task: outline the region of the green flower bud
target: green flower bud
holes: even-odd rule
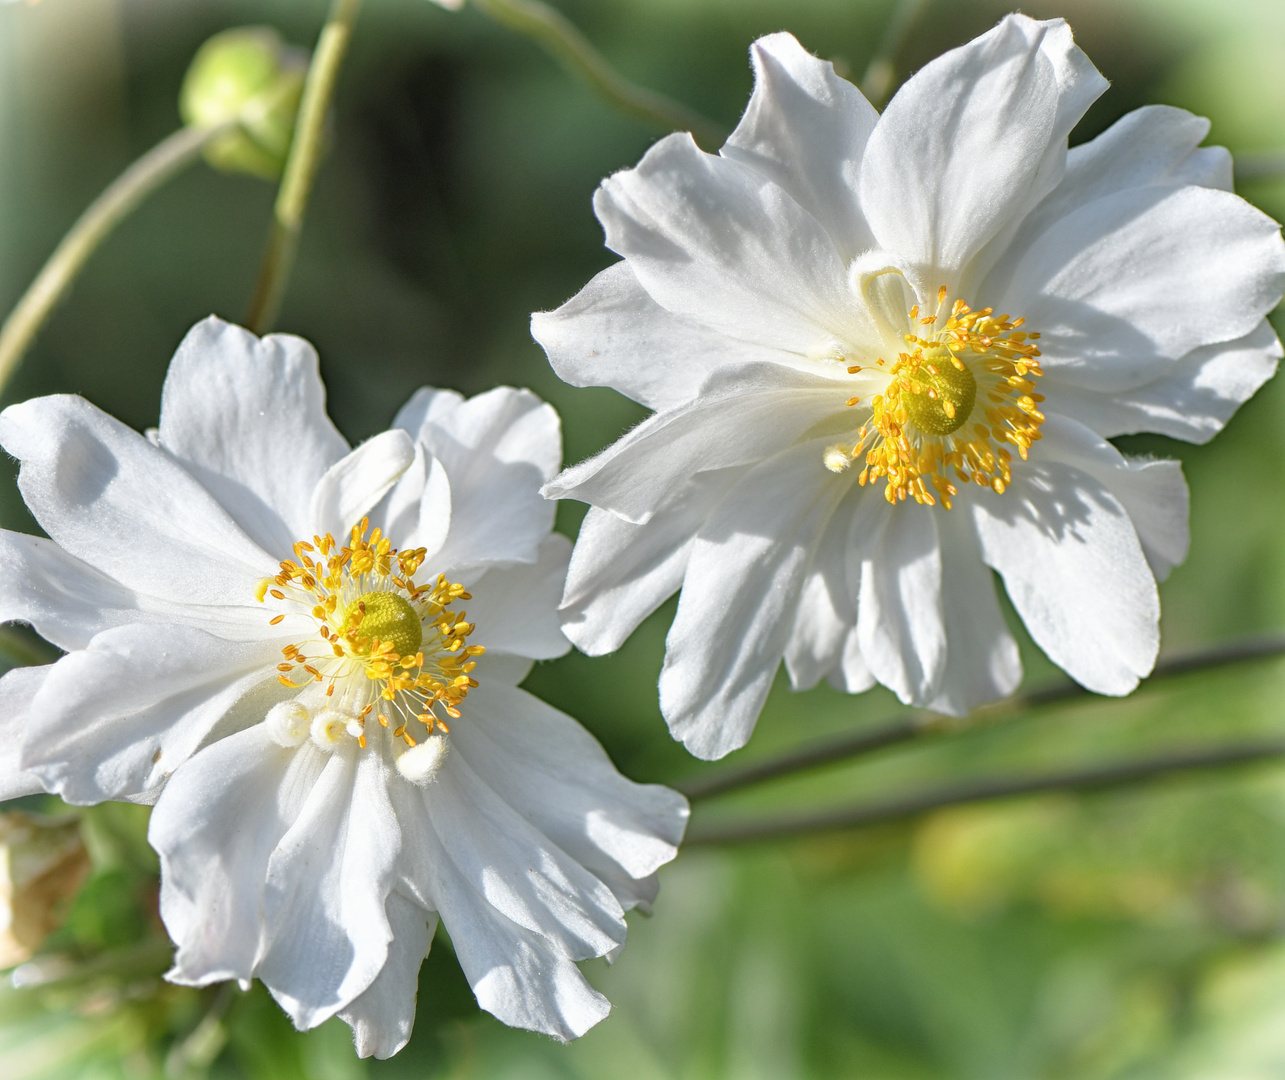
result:
[[[205,151],[206,160],[216,168],[272,179],[280,177],[289,149],[308,62],[307,52],[285,45],[276,31],[267,27],[242,27],[218,33],[202,44],[186,73],[180,95],[180,114],[187,125],[208,127],[240,118],[240,127],[211,142]]]

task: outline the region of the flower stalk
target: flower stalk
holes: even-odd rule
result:
[[[265,333],[275,322],[294,263],[299,238],[322,152],[326,116],[361,6],[361,0],[333,0],[307,73],[294,134],[276,201],[262,264],[247,318],[247,326],[257,333]]]
[[[0,391],[6,385],[30,345],[99,244],[151,193],[195,161],[210,143],[229,132],[237,123],[233,122],[209,127],[185,127],[168,136],[126,169],[78,218],[19,301],[0,330]]]
[[[877,52],[870,61],[859,84],[862,92],[876,108],[881,108],[891,94],[895,73],[894,63],[925,5],[926,0],[898,0],[888,22]]]
[[[1088,696],[1091,692],[1076,683],[1059,683],[1014,696],[994,705],[977,709],[965,720],[925,710],[913,712],[850,734],[812,742],[774,758],[730,768],[717,769],[675,785],[691,802],[711,798],[812,769],[842,762],[919,738],[959,730],[961,726],[1017,718],[1033,709]],[[1285,636],[1276,634],[1185,653],[1159,662],[1143,686],[1151,686],[1158,680],[1250,661],[1285,656]]]
[[[857,805],[805,814],[747,820],[689,829],[685,842],[686,847],[767,840],[904,821],[947,807],[1055,791],[1093,791],[1125,786],[1170,774],[1266,762],[1285,757],[1285,739],[1276,738],[1204,748],[1170,751],[1153,757],[1073,768],[1052,773],[985,778]]]
[[[618,73],[575,25],[559,12],[540,0],[473,0],[475,7],[496,22],[533,40],[611,106],[654,129],[667,132],[677,130],[690,131],[698,141],[712,147],[720,145],[729,133],[725,128],[662,94],[633,84]]]

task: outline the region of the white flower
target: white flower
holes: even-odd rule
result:
[[[0,619],[24,619],[68,654],[52,666],[15,671],[0,682],[11,725],[25,724],[23,766],[70,802],[157,798],[149,835],[162,860],[161,914],[178,947],[171,978],[187,985],[259,977],[302,1029],[340,1014],[354,1029],[359,1053],[387,1056],[405,1044],[413,1022],[418,971],[440,915],[480,1004],[506,1022],[569,1040],[599,1021],[610,1007],[583,979],[573,962],[615,952],[625,941],[624,910],[652,899],[656,869],[674,855],[687,810],[677,793],[624,780],[594,739],[571,719],[517,688],[533,661],[567,651],[555,614],[570,544],[552,533],[552,507],[537,492],[561,463],[558,416],[528,392],[502,388],[465,400],[451,391],[417,391],[389,430],[352,451],[326,417],[315,352],[300,338],[254,336],[210,318],[185,338],[166,377],[159,430],[145,439],[75,396],[43,397],[0,414],[0,443],[21,461],[19,488],[50,539],[0,533]]]
[[[703,153],[686,134],[661,139],[636,167],[605,180],[594,201],[609,247],[624,257],[558,311],[533,317],[533,330],[560,376],[575,385],[609,385],[657,412],[600,455],[566,471],[544,491],[592,503],[573,556],[564,604],[567,635],[589,654],[611,651],[672,592],[683,588],[660,679],[661,706],[673,732],[698,756],[718,757],[746,742],[782,656],[797,689],[828,680],[851,692],[881,681],[904,700],[954,714],[1012,692],[1022,676],[1016,646],[1003,621],[989,570],[997,570],[1034,640],[1075,679],[1099,693],[1126,694],[1152,667],[1158,646],[1156,582],[1187,552],[1187,491],[1177,462],[1125,458],[1106,439],[1143,430],[1204,442],[1273,371],[1281,349],[1264,316],[1281,298],[1285,251],[1276,224],[1232,194],[1229,155],[1200,147],[1208,122],[1169,107],[1142,108],[1068,155],[1067,133],[1107,84],[1072,41],[1068,25],[1016,16],[916,73],[880,116],[858,91],[784,33],[754,45],[755,91],[743,119],[718,156]]]

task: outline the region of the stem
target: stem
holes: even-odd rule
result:
[[[1151,758],[1071,769],[1042,775],[988,778],[844,808],[778,818],[765,818],[689,830],[684,846],[736,843],[904,821],[941,808],[1044,792],[1100,790],[1129,784],[1161,775],[1259,762],[1285,757],[1285,739],[1272,739],[1205,749],[1174,751]]]
[[[174,946],[164,936],[154,936],[133,944],[105,951],[80,962],[59,954],[39,955],[16,968],[8,977],[14,989],[75,985],[106,975],[125,980],[137,975],[159,975],[173,962]]]
[[[81,215],[59,244],[0,329],[0,391],[5,386],[36,335],[96,248],[149,194],[198,158],[205,145],[233,128],[236,122],[205,128],[185,127],[167,137],[127,168]]]
[[[301,99],[293,138],[274,207],[274,213],[256,287],[246,320],[248,328],[259,335],[267,332],[275,322],[293,266],[306,209],[320,161],[326,117],[362,0],[333,0],[309,67]]]
[[[692,801],[708,798],[816,767],[832,764],[917,738],[953,730],[967,721],[924,710],[901,716],[855,733],[813,742],[775,758],[719,770],[678,783],[677,788]],[[1187,653],[1159,661],[1145,685],[1150,686],[1158,680],[1231,664],[1285,655],[1285,635],[1271,635]],[[990,721],[1008,718],[1037,707],[1089,696],[1091,692],[1074,683],[1060,683],[1021,694],[972,712],[970,721]]]
[[[662,94],[633,84],[618,74],[577,27],[559,12],[540,0],[473,0],[474,6],[501,25],[529,37],[613,107],[654,129],[665,131],[688,130],[701,142],[716,147],[724,141],[728,133],[726,129]]]
[[[925,0],[899,0],[893,10],[876,54],[869,63],[860,83],[860,90],[877,109],[888,99],[894,76],[894,62],[925,4]]]
[[[166,1076],[182,1076],[194,1073],[201,1074],[210,1066],[228,1041],[228,1032],[223,1020],[233,999],[233,982],[225,982],[210,994],[210,1005],[204,1014],[186,1036],[174,1043],[165,1058],[164,1069]]]

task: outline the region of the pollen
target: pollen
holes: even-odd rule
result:
[[[440,574],[420,584],[415,580],[427,554],[424,548],[399,551],[364,519],[343,546],[329,534],[294,544],[294,559],[281,561],[278,575],[259,584],[255,597],[279,610],[269,621],[276,626],[288,615],[304,616],[314,627],[310,634],[285,646],[277,670],[281,685],[301,691],[291,700],[288,714],[279,706],[269,715],[271,735],[280,746],[296,744],[308,736],[316,747],[331,752],[351,738],[363,749],[377,742],[401,753],[436,734],[441,740],[449,730],[447,718],[457,719],[468,692],[479,684],[471,675],[484,648],[467,642],[475,627],[456,605],[471,598],[465,588]],[[435,769],[415,774],[417,784],[436,774]]]
[[[863,399],[849,399],[849,405],[865,399],[871,412],[852,446],[828,446],[823,464],[832,472],[843,471],[840,454],[864,464],[857,480],[863,485],[884,481],[884,497],[893,504],[911,499],[920,504],[950,509],[961,484],[975,483],[1001,494],[1011,482],[1013,453],[1026,460],[1030,447],[1041,438],[1043,396],[1036,392],[1036,380],[1043,375],[1038,362],[1037,334],[1021,330],[1025,320],[995,313],[990,307],[974,311],[960,298],[946,307],[946,291],[940,289],[937,311],[921,316],[917,305],[908,313],[912,332],[903,335],[906,347],[890,365],[881,357],[875,363],[887,371],[888,381],[882,393]]]

